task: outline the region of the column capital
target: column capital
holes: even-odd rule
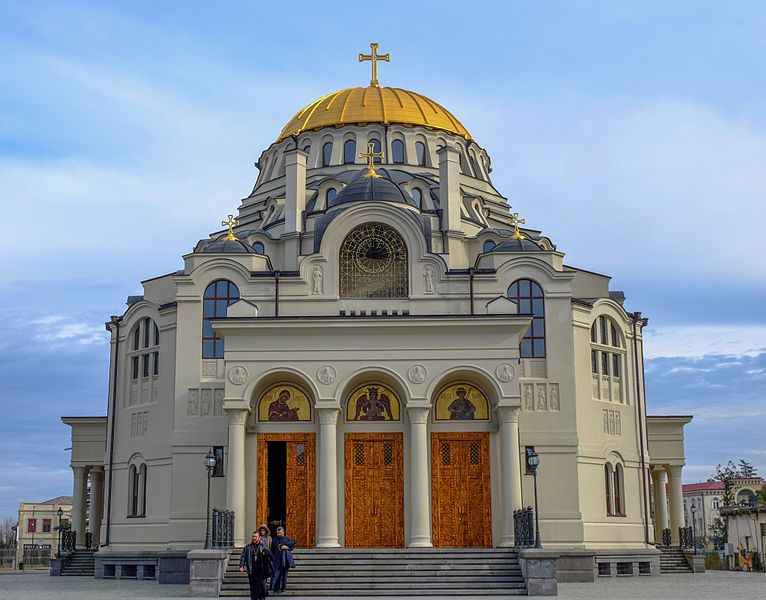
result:
[[[246,422],[249,411],[248,409],[238,409],[228,408],[224,410],[226,411],[228,417],[230,425],[244,426]]]
[[[406,408],[409,418],[411,424],[427,424],[430,411],[430,406],[407,406]]]
[[[682,476],[682,472],[683,466],[679,465],[668,465],[666,468],[667,473],[672,477],[677,478]]]
[[[72,466],[73,476],[76,478],[84,478],[86,475],[87,467],[85,466]]]
[[[501,422],[506,423],[518,423],[520,408],[516,406],[501,406],[496,406],[496,411]]]
[[[320,425],[336,425],[340,411],[340,409],[336,407],[317,407],[316,409],[319,419]]]

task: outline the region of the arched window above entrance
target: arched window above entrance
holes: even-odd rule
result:
[[[465,382],[458,382],[450,385],[442,389],[437,396],[435,402],[435,421],[489,421],[489,402],[485,393],[475,385]]]
[[[390,226],[380,223],[367,223],[358,227],[348,234],[341,247],[339,259],[340,298],[406,298],[408,294],[408,259],[407,248],[401,236]]]
[[[259,399],[257,411],[258,422],[307,422],[311,420],[311,403],[306,393],[295,385],[289,384],[278,384],[268,389]]]
[[[397,394],[389,386],[376,382],[360,385],[351,393],[346,404],[346,420],[350,422],[355,421],[364,421],[375,422],[400,420],[400,402]]]

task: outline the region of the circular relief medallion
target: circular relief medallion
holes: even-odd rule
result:
[[[515,374],[515,369],[511,364],[507,363],[501,363],[496,369],[496,373],[497,379],[503,382],[510,382],[514,378]]]
[[[244,367],[240,366],[236,366],[229,370],[228,376],[231,383],[236,385],[240,385],[244,384],[247,379],[248,375],[247,371]]]
[[[427,373],[425,367],[419,364],[417,364],[410,367],[407,374],[410,381],[414,383],[419,384],[425,381]]]
[[[333,367],[329,365],[325,365],[320,368],[317,372],[317,379],[323,384],[328,385],[332,383],[336,378],[336,371]]]

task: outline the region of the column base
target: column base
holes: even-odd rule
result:
[[[514,547],[515,545],[515,540],[512,538],[504,538],[498,543],[497,547],[505,548]]]
[[[421,538],[419,539],[414,539],[408,544],[407,548],[432,548],[433,546],[432,542],[431,542],[430,538]]]
[[[335,540],[324,540],[318,541],[315,547],[318,548],[339,548],[341,547],[337,539]]]

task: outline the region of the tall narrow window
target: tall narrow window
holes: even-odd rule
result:
[[[150,327],[151,323],[151,319],[145,318],[143,321],[143,330],[144,334],[143,339],[143,347],[148,348],[150,344],[150,337],[151,329]]]
[[[159,336],[160,334],[158,326],[154,322],[153,326],[154,336],[154,344],[152,344],[156,346],[159,345]]]
[[[411,190],[411,195],[414,201],[415,201],[419,208],[423,209],[422,191],[418,188],[416,187]]]
[[[154,352],[153,354],[152,352],[153,362],[153,367],[152,374],[155,376],[159,375],[159,352]]]
[[[211,323],[213,319],[225,317],[228,306],[239,300],[240,296],[237,286],[228,280],[219,280],[210,284],[205,290],[203,304],[202,358],[224,358],[224,342],[213,330]]]
[[[368,141],[373,145],[373,153],[380,153],[382,148],[380,140],[376,138],[373,138]],[[374,164],[380,164],[382,161],[379,156],[374,158]]]
[[[606,512],[607,516],[611,516],[615,513],[613,512],[612,493],[612,478],[613,472],[610,464],[606,463],[604,467],[605,492],[606,498]]]
[[[139,376],[139,360],[140,360],[139,356],[133,356],[131,359],[131,380],[137,380]]]
[[[614,500],[614,515],[625,516],[622,500],[623,474],[623,469],[622,465],[618,463],[614,470],[614,488],[613,492]]]
[[[591,352],[594,363],[597,367],[592,370],[593,387],[593,396],[598,399],[625,403],[629,402],[622,377],[625,357],[625,347],[621,333],[615,322],[609,317],[600,314],[593,322],[590,330]]]
[[[344,144],[344,164],[354,164],[356,160],[356,141],[353,139],[348,139]]]
[[[337,195],[337,191],[336,188],[332,187],[328,189],[326,193],[326,197],[325,208],[328,208],[330,205],[335,199]]]
[[[146,378],[149,376],[150,368],[150,355],[145,353],[142,357],[142,377]]]
[[[134,331],[133,338],[132,350],[138,350],[140,346],[140,325],[137,325]]]
[[[138,516],[139,502],[139,489],[140,485],[139,478],[139,473],[135,465],[131,465],[129,469],[129,501],[128,516]]]
[[[140,516],[146,516],[147,478],[147,466],[144,462],[139,468],[140,504],[139,511],[140,509]]]
[[[402,140],[397,139],[392,142],[391,150],[392,152],[392,162],[396,164],[404,164],[404,152],[405,148]]]
[[[418,166],[426,166],[426,145],[422,142],[418,141],[415,145],[416,157]]]
[[[339,259],[340,291],[341,298],[402,298],[408,296],[408,281],[407,248],[401,236],[390,226],[380,223],[366,223],[353,230],[346,238],[341,246]]]
[[[322,166],[325,167],[330,165],[332,156],[332,146],[333,146],[332,142],[326,142],[322,147]]]
[[[532,315],[533,317],[531,325],[523,337],[520,344],[520,354],[522,358],[541,358],[546,356],[544,295],[541,286],[534,281],[529,279],[520,279],[513,283],[508,289],[507,297],[517,304],[519,314]]]

